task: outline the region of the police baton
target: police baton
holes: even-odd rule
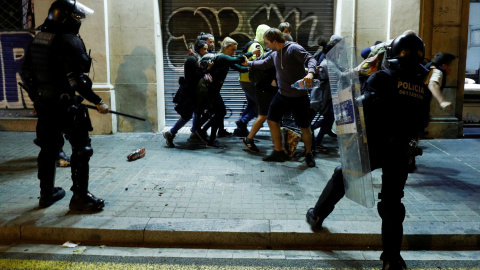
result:
[[[131,115],[115,111],[111,110],[109,110],[109,113],[116,114],[122,116],[131,118],[143,121],[146,121],[146,119]],[[20,82],[17,84],[19,85],[28,92],[29,92],[30,89],[22,83]],[[96,106],[89,105],[85,104],[82,105],[84,105],[88,108],[91,109],[98,110]]]
[[[131,115],[115,111],[111,110],[110,109],[108,113],[116,114],[122,116],[131,118],[143,121],[146,121],[146,119]],[[98,110],[96,106],[84,104],[87,108],[91,109]]]

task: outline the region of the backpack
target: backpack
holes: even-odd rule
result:
[[[252,40],[248,42],[242,47],[242,53],[244,54],[248,52],[248,48],[254,43],[256,43],[261,44],[256,40]]]
[[[211,88],[212,88],[211,84],[212,83],[207,80],[204,79],[206,78],[201,78],[197,86],[196,91],[196,103],[197,111],[202,111],[211,109],[213,104],[212,101],[213,101]]]
[[[265,77],[265,70],[261,69],[254,68],[250,68],[248,72],[249,78],[252,83],[258,83],[264,79]],[[269,56],[273,51],[269,51],[265,53],[256,58],[255,60],[262,60]]]
[[[208,53],[203,56],[202,57],[199,61],[199,65],[202,69],[206,69],[210,60],[214,62],[215,62],[217,55],[218,54],[212,53]]]
[[[428,85],[429,81],[433,71],[434,70],[430,68],[433,66],[442,72],[442,80],[440,88],[442,91],[446,84],[447,72],[441,67],[438,66],[432,62],[428,62],[428,63],[424,65],[427,70],[428,68],[429,72],[427,77],[425,80],[425,84]]]
[[[384,54],[384,52],[380,52],[380,53],[366,59],[360,64],[359,69],[359,74],[362,76],[368,77],[377,71],[382,69],[381,65],[383,60]]]

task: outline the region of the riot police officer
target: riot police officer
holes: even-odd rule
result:
[[[63,144],[63,131],[72,146],[71,169],[73,184],[71,188],[73,194],[69,206],[71,210],[97,211],[104,207],[104,200],[96,197],[88,191],[89,171],[89,160],[93,153],[88,132],[93,130],[88,113],[87,108],[81,104],[84,98],[95,105],[100,113],[107,113],[109,109],[99,96],[93,92],[91,79],[85,74],[89,72],[91,64],[91,58],[86,52],[85,46],[78,34],[83,19],[94,11],[75,0],[57,0],[50,7],[47,18],[27,51],[25,60],[22,70],[22,77],[28,89],[28,94],[33,101],[38,117],[36,130],[38,143],[41,149],[38,158],[38,177],[40,181],[40,195],[39,206],[43,208],[48,207],[65,196],[65,191],[60,187],[55,187],[55,161]]]
[[[366,129],[371,166],[372,170],[382,167],[382,187],[377,208],[382,221],[382,241],[383,251],[380,258],[383,262],[383,269],[405,269],[406,265],[400,254],[403,232],[403,221],[405,217],[405,208],[401,201],[404,195],[404,188],[408,175],[408,170],[409,144],[412,138],[416,138],[428,123],[431,94],[425,86],[422,80],[428,72],[421,64],[424,57],[425,47],[423,42],[417,35],[403,35],[396,38],[387,52],[388,68],[372,74],[362,90]],[[342,170],[340,165],[335,170],[318,200],[314,208],[309,209],[306,215],[309,223],[315,228],[321,228],[323,221],[333,210],[336,204],[345,194]]]

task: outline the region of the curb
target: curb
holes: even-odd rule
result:
[[[177,219],[117,217],[113,218],[77,215],[61,216],[40,216],[33,219],[15,215],[3,215],[0,219],[0,242],[61,242],[70,241],[101,245],[143,246],[197,248],[260,249],[289,249],[328,250],[338,248],[360,250],[381,250],[381,222],[349,221],[326,221],[321,231],[313,232],[304,220],[251,220],[209,219]],[[480,224],[476,222],[404,222],[404,230],[403,249],[410,250],[478,249],[480,245]]]

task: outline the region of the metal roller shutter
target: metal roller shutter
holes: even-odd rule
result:
[[[239,43],[237,54],[241,52],[243,45],[254,38],[256,29],[259,24],[266,24],[272,27],[277,27],[283,21],[291,23],[293,39],[313,54],[318,50],[317,40],[322,37],[329,37],[333,32],[334,0],[304,1],[300,2],[279,0],[274,3],[260,3],[256,1],[211,1],[205,2],[181,0],[167,0],[162,2],[162,18],[163,30],[165,95],[166,103],[166,125],[173,125],[179,117],[174,109],[173,96],[178,88],[178,78],[183,75],[183,66],[187,53],[187,44],[194,41],[200,32],[212,33],[215,37],[216,51],[220,49],[220,42],[229,35]],[[231,70],[228,75],[221,92],[228,110],[225,126],[234,126],[234,122],[239,118],[245,102],[245,97],[238,82],[238,72]]]

